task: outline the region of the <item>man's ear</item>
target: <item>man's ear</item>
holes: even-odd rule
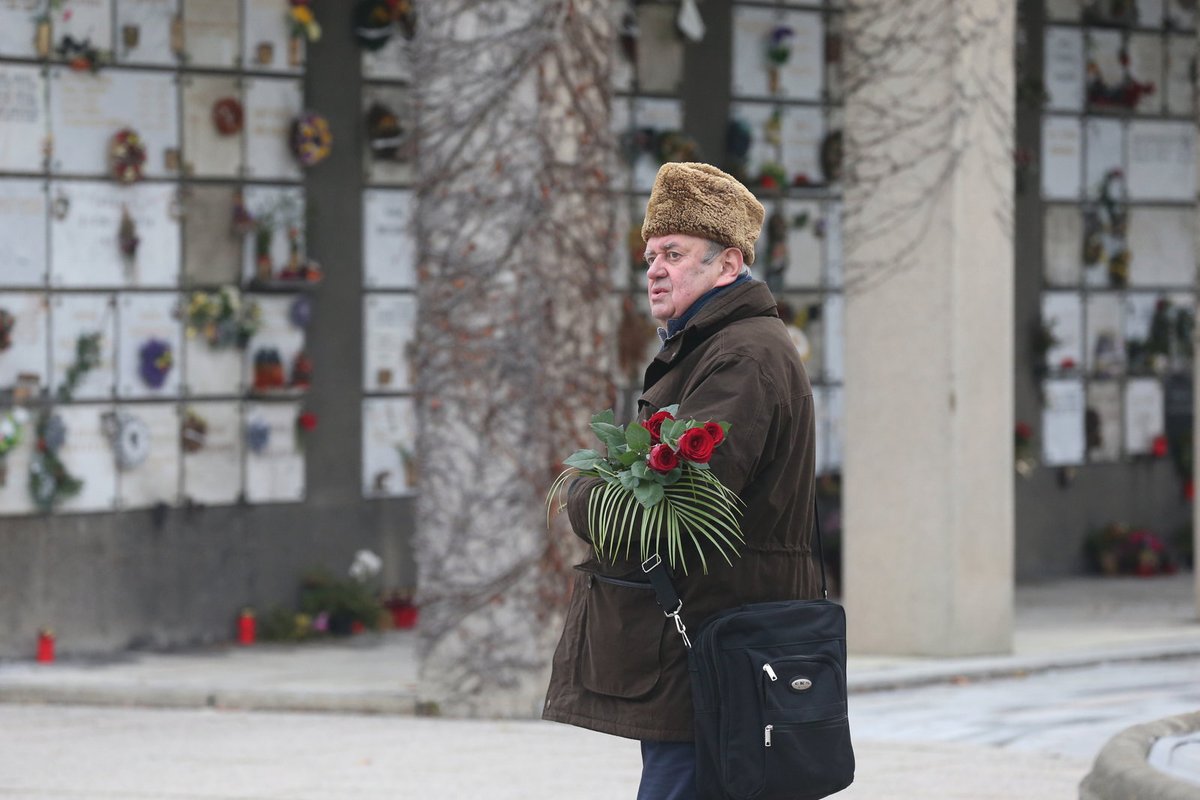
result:
[[[742,271],[744,263],[744,259],[742,251],[738,248],[734,247],[729,247],[724,250],[721,256],[721,267],[717,285],[726,285],[733,282],[739,276]]]

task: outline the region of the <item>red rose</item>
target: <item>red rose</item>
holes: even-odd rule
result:
[[[678,455],[666,444],[657,444],[650,451],[648,459],[648,465],[650,469],[662,473],[667,473],[674,469],[679,463]]]
[[[712,438],[703,427],[687,429],[679,438],[679,455],[688,460],[703,464],[708,462],[711,457],[715,444]]]
[[[311,412],[303,412],[298,418],[297,423],[300,429],[304,431],[313,431],[317,426],[317,422],[318,422],[316,414]]]
[[[658,411],[647,420],[641,424],[650,432],[652,443],[656,444],[661,441],[661,428],[663,423],[668,420],[674,420],[674,418],[668,411]]]
[[[1167,455],[1168,449],[1168,443],[1166,437],[1161,435],[1154,438],[1152,445],[1152,454],[1156,457],[1161,458]]]
[[[725,437],[724,429],[716,422],[705,422],[703,429],[712,439],[714,447],[720,445],[723,441]]]

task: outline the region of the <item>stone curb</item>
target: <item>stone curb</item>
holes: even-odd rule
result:
[[[1157,800],[1200,800],[1200,786],[1183,782],[1147,764],[1147,756],[1154,742],[1163,737],[1200,729],[1200,712],[1163,719],[1129,728],[1112,738],[1096,757],[1092,771],[1080,783],[1079,800],[1126,800],[1130,798],[1153,798]]]

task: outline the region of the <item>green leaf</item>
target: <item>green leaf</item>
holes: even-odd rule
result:
[[[662,476],[661,483],[665,486],[669,486],[678,482],[682,475],[683,469],[679,466]]]
[[[598,413],[591,418],[591,423],[593,424],[602,423],[613,424],[615,420],[615,415],[613,409],[607,409]]]
[[[689,461],[688,463],[692,468],[703,471],[707,471],[710,470],[710,465],[707,463],[701,463]]]
[[[598,462],[602,460],[602,456],[595,450],[586,449],[577,451],[570,456],[563,462],[565,466],[581,470],[591,470],[595,468]]]
[[[639,458],[630,466],[630,470],[634,476],[645,479],[651,471],[644,459]]]
[[[602,422],[596,422],[591,424],[591,428],[598,438],[602,441],[611,453],[621,446],[625,444],[625,435],[621,428],[610,423]]]
[[[666,406],[660,408],[659,411],[664,411],[668,413],[673,417],[678,413],[679,405],[677,404],[674,404]]]
[[[618,473],[618,478],[621,486],[629,490],[635,491],[640,486],[641,482],[637,476],[633,475],[631,471],[627,470],[623,470]]]
[[[651,436],[648,430],[644,426],[637,422],[633,422],[628,425],[625,432],[625,441],[631,450],[638,451],[645,451],[649,449],[651,442]]]
[[[627,450],[617,454],[617,460],[625,467],[631,467],[640,462],[644,464],[644,458],[642,454],[632,451]]]
[[[664,498],[664,490],[661,484],[654,482],[642,482],[639,486],[634,489],[634,496],[644,508],[649,509],[659,503]]]
[[[730,422],[724,421],[719,421],[718,424],[722,429],[724,433],[728,433],[731,426]]]

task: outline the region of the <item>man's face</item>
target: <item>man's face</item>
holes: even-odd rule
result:
[[[647,264],[647,289],[651,314],[660,325],[665,327],[668,320],[681,316],[697,299],[716,286],[731,283],[740,269],[740,262],[730,272],[729,248],[707,263],[703,263],[708,251],[708,244],[704,239],[684,234],[669,234],[649,239],[646,244],[645,257]]]

